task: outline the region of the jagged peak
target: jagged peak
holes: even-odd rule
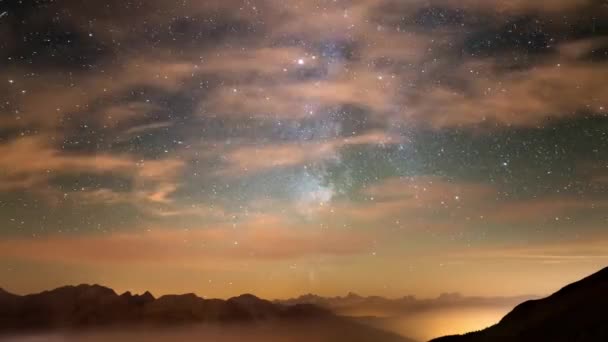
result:
[[[148,291],[146,291],[142,294],[135,294],[135,296],[132,292],[128,291],[127,291],[122,294],[121,293],[121,297],[131,297],[145,299],[149,299],[153,300],[156,298]]]
[[[147,299],[151,299],[154,300],[155,298],[155,297],[151,292],[147,291],[146,291],[141,295],[139,296]]]
[[[188,300],[202,300],[204,299],[198,296],[194,293],[186,293],[184,294],[172,294],[164,295],[158,298],[158,300],[171,300],[175,299]]]
[[[271,304],[272,303],[268,301],[251,294],[243,294],[229,299],[227,300],[230,302],[234,302],[242,304],[249,304],[247,305],[256,304],[267,303]]]
[[[246,300],[261,300],[260,298],[252,294],[247,293],[234,297],[233,297],[229,299]]]
[[[108,295],[117,295],[115,291],[111,288],[96,284],[88,285],[90,284],[81,284],[76,287],[79,290],[94,293]]]
[[[103,295],[117,295],[113,289],[103,286],[96,284],[80,284],[75,286],[71,285],[64,286],[56,288],[52,290],[42,292],[39,294],[52,293],[73,292],[94,294]]]

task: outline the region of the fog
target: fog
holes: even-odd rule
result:
[[[361,318],[360,321],[385,330],[394,332],[414,339],[418,341],[427,341],[433,338],[448,335],[461,334],[472,331],[483,329],[496,323],[506,314],[512,309],[510,308],[493,308],[457,308],[442,309],[425,312],[412,313],[408,315],[370,318]]]
[[[316,321],[307,323],[238,325],[210,325],[185,327],[177,329],[148,329],[140,328],[125,330],[118,330],[24,335],[0,338],[1,342],[139,342],[199,341],[232,342],[248,341],[253,342],[271,342],[275,341],[290,342],[318,341],[322,342],[349,341],[377,341],[377,336],[369,335],[369,332],[356,331],[329,323]],[[463,333],[483,328],[498,322],[509,310],[508,308],[461,308],[457,309],[444,309],[401,316],[356,318],[362,323],[420,341],[427,341],[433,338],[446,335]]]
[[[22,335],[0,338],[1,342],[145,342],[203,341],[224,342],[280,342],[308,342],[312,341],[327,342],[343,341],[362,342],[380,341],[395,342],[407,342],[395,336],[386,334],[370,328],[356,328],[360,325],[337,325],[330,320],[329,322],[321,321],[314,321],[299,323],[278,324],[278,322],[268,323],[237,325],[214,325],[194,326],[166,329],[152,328],[116,329],[97,331],[55,333]]]
[[[509,297],[476,297],[466,296],[456,293],[447,293],[431,299],[419,299],[412,296],[391,299],[376,296],[366,297],[350,294],[344,297],[323,297],[308,295],[284,301],[289,304],[309,302],[328,309],[339,315],[354,318],[358,321],[369,325],[420,341],[427,341],[433,338],[449,335],[459,334],[483,329],[497,323],[519,303],[539,297],[530,295]]]
[[[276,329],[252,328],[236,328],[226,329],[205,327],[205,328],[192,328],[187,328],[167,330],[157,330],[145,331],[141,330],[129,331],[103,331],[80,333],[58,333],[10,337],[0,340],[8,342],[105,342],[109,341],[116,342],[143,342],[204,341],[231,342],[250,341],[255,342],[260,341],[330,341],[319,332],[313,333],[308,329],[294,329],[291,331],[276,331]]]

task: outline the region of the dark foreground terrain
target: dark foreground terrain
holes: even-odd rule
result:
[[[497,324],[484,330],[460,336],[449,336],[436,339],[431,342],[575,342],[608,342],[608,267],[599,272],[580,281],[567,286],[554,294],[544,299],[527,301],[518,306]]]
[[[279,305],[248,294],[226,300],[200,298],[193,294],[163,296],[157,299],[149,293],[141,295],[124,294],[118,295],[111,289],[96,285],[67,286],[33,295],[19,296],[0,290],[0,340],[26,342],[49,341],[73,342],[80,341],[150,341],[154,342],[173,341],[194,341],[205,340],[222,342],[241,341],[346,341],[363,342],[372,341],[405,342],[409,341],[399,336],[334,315],[329,311],[313,305]]]

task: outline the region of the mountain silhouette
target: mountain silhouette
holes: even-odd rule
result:
[[[276,300],[275,303],[290,305],[307,303],[316,305],[330,310],[338,314],[345,315],[358,315],[358,313],[368,311],[384,313],[384,316],[397,315],[412,315],[422,312],[426,312],[452,308],[460,309],[470,307],[478,308],[489,307],[511,307],[525,300],[538,297],[533,295],[510,297],[472,297],[466,296],[456,293],[444,293],[435,298],[429,299],[419,299],[414,296],[404,296],[400,298],[387,298],[379,296],[362,296],[349,292],[346,296],[330,297],[323,297],[312,294],[308,294],[293,298],[282,300]]]
[[[309,331],[320,327],[323,335],[319,339],[328,341],[350,335],[348,341],[370,341],[407,342],[408,340],[397,335],[364,325],[336,315],[326,309],[310,304],[281,305],[247,294],[225,300],[217,299],[204,299],[193,294],[167,295],[156,298],[149,292],[139,295],[134,295],[129,292],[119,295],[112,289],[97,285],[67,286],[35,294],[20,296],[12,294],[0,289],[0,335],[40,332],[63,331],[75,331],[91,329],[110,329],[136,327],[152,327],[171,328],[181,326],[202,324],[206,326],[212,324],[234,328],[258,323],[283,328],[294,325],[306,326]]]
[[[444,337],[433,340],[432,342],[534,342],[542,341],[561,342],[603,342],[608,341],[608,267],[582,280],[567,286],[547,298],[528,301],[519,305],[502,319],[498,324],[481,331],[469,333],[465,335]]]

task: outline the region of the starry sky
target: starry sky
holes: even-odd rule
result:
[[[310,292],[322,295],[342,295],[350,291],[366,295],[431,297],[450,290],[477,296],[547,294],[608,264],[608,2],[589,0],[309,0],[140,1],[136,0],[0,0],[0,286],[19,294],[75,283],[100,283],[122,290],[168,293],[195,292],[202,296],[225,297],[247,292],[270,298],[284,298]]]

